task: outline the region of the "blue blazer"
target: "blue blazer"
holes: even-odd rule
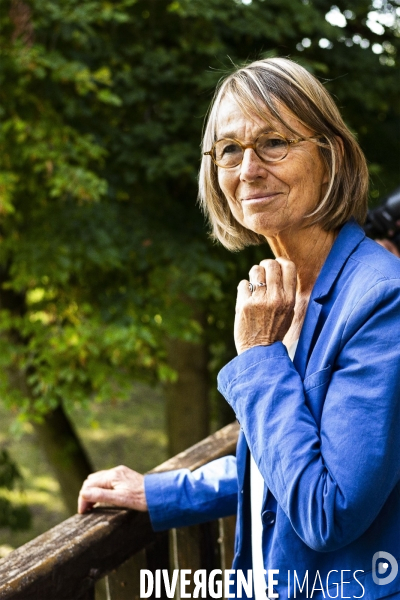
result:
[[[394,577],[396,560],[400,563],[400,261],[365,236],[361,228],[352,221],[342,228],[314,286],[293,363],[282,343],[254,347],[232,360],[218,375],[219,389],[234,410],[241,427],[236,456],[219,459],[192,473],[182,470],[145,476],[145,487],[153,528],[158,530],[201,522],[237,512],[238,516],[233,569],[251,570],[251,530],[249,464],[250,450],[265,480],[263,511],[263,550],[265,570],[279,569],[278,583],[273,590],[282,598],[363,598],[367,600],[400,596],[400,574]],[[377,552],[389,552],[392,558],[383,577],[378,570]],[[299,584],[294,595],[293,584],[295,571]]]

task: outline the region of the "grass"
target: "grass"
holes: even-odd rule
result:
[[[69,415],[80,436],[91,460],[96,470],[110,468],[119,464],[124,464],[140,472],[145,472],[166,459],[166,450],[167,440],[165,431],[164,408],[164,400],[160,391],[136,383],[130,401],[123,403],[111,403],[93,404],[90,413],[77,406]],[[24,427],[24,434],[18,439],[10,433],[13,416],[0,404],[0,444],[8,449],[12,457],[17,463],[24,478],[24,492],[15,491],[3,493],[15,502],[24,502],[28,504],[33,516],[33,527],[27,531],[13,532],[8,529],[0,529],[0,558],[5,556],[13,549],[41,534],[68,517],[61,498],[58,484],[44,456],[36,443],[32,427],[28,423]]]

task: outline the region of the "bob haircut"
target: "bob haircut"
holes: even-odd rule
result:
[[[318,146],[329,175],[328,189],[318,205],[307,217],[307,226],[318,223],[327,231],[339,228],[352,217],[361,224],[365,221],[367,210],[368,172],[365,158],[353,135],[345,124],[332,98],[320,82],[304,68],[289,59],[281,58],[271,58],[257,61],[238,69],[221,81],[215,93],[205,128],[202,146],[202,152],[209,151],[217,138],[218,113],[222,100],[226,97],[233,99],[246,116],[256,115],[270,124],[271,118],[284,126],[297,136],[302,135],[286,123],[282,106],[288,110],[321,141]],[[211,225],[212,238],[219,240],[228,250],[237,251],[247,246],[265,243],[265,237],[244,227],[233,217],[227,201],[218,184],[218,168],[209,156],[203,156],[199,176],[199,202]]]

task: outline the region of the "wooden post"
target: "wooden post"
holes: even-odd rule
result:
[[[144,549],[136,554],[117,569],[110,573],[107,579],[106,586],[108,600],[139,600],[140,582],[140,569],[147,569],[146,554]]]
[[[230,569],[232,565],[234,554],[235,529],[236,527],[236,516],[219,519],[219,539],[221,559],[221,570]]]

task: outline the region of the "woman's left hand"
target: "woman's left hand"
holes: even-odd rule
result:
[[[238,288],[234,334],[235,342],[238,354],[252,347],[260,345],[270,345],[277,341],[282,341],[289,329],[293,319],[296,294],[297,275],[294,263],[285,258],[279,257],[274,260],[270,259],[264,260],[258,265],[253,266],[249,273],[250,282],[253,284],[254,292],[249,291],[249,281],[245,280],[240,282]]]
[[[90,474],[83,484],[78,499],[78,511],[81,515],[91,510],[96,503],[105,503],[141,511],[148,511],[145,493],[144,480],[143,475],[125,466],[119,466],[111,469],[100,471]]]

